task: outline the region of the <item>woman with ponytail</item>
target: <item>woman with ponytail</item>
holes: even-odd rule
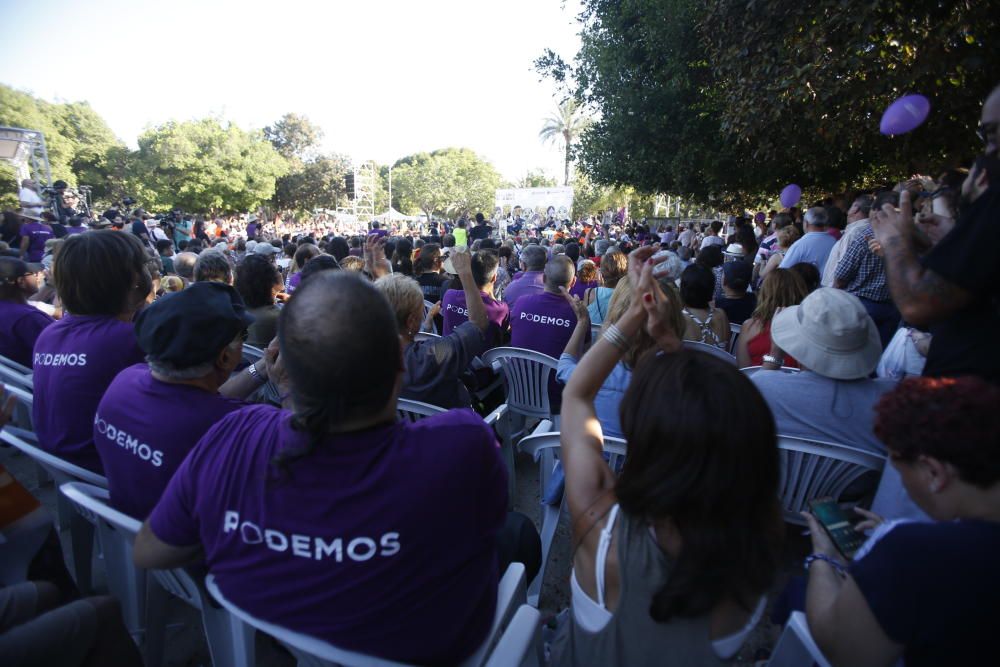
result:
[[[629,277],[634,290],[630,306],[582,358],[563,392],[561,458],[566,474],[566,499],[572,518],[573,561],[571,614],[553,641],[551,665],[720,665],[734,656],[761,615],[778,566],[783,528],[777,497],[779,466],[774,421],[762,396],[736,368],[701,352],[682,351],[667,296],[652,278],[651,248],[640,248],[629,257]],[[657,344],[637,363],[620,408],[621,428],[628,445],[624,466],[617,478],[602,456],[603,434],[593,402],[604,381],[643,331]],[[725,408],[726,420],[718,419],[720,405]]]

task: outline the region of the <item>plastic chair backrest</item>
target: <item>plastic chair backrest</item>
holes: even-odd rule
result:
[[[254,363],[264,357],[265,351],[257,347],[245,344],[243,346],[243,358],[250,363]]]
[[[0,383],[20,388],[29,391],[33,391],[33,381],[31,372],[26,373],[3,364],[0,364]]]
[[[829,497],[837,500],[852,483],[868,471],[881,472],[885,464],[885,456],[847,445],[779,435],[780,473],[779,496],[781,500],[785,520],[790,523],[806,525],[799,513],[808,510],[808,502],[816,498]]]
[[[684,349],[703,352],[712,355],[733,365],[734,367],[737,366],[736,358],[728,352],[716,346],[696,341],[684,340],[683,345]]]
[[[770,659],[767,663],[767,667],[808,667],[815,664],[821,667],[831,667],[830,663],[822,653],[811,636],[805,614],[800,611],[793,611],[783,631],[776,644]]]
[[[522,605],[518,610],[486,663],[486,667],[541,667],[540,652],[542,648],[541,631],[541,614],[537,609],[529,605]]]
[[[752,377],[757,372],[762,370],[762,366],[750,366],[739,369],[740,371],[750,377]],[[785,373],[798,373],[801,369],[793,367],[788,367],[782,366],[779,370]],[[772,371],[764,371],[767,372],[774,372]]]
[[[427,315],[431,309],[435,305],[434,302],[425,299],[424,302],[424,312],[423,310],[424,319],[426,319]],[[432,322],[431,326],[434,334],[436,335],[439,333],[438,328],[436,322]]]
[[[107,479],[101,475],[66,461],[31,444],[5,429],[0,434],[0,440],[14,447],[27,455],[45,468],[58,483],[77,481],[93,485],[99,488],[107,489]]]
[[[299,665],[358,667],[411,667],[407,664],[341,649],[323,640],[290,630],[255,617],[228,600],[217,586],[213,574],[205,579],[205,586],[211,596],[234,616],[248,625],[273,637],[288,647],[298,660]],[[512,562],[498,584],[497,607],[490,633],[476,652],[462,663],[462,667],[478,667],[484,664],[494,646],[498,643],[500,632],[510,623],[518,606],[525,600],[525,572],[523,564]]]
[[[16,397],[17,401],[11,421],[5,428],[14,435],[27,441],[31,444],[37,444],[37,438],[34,432],[32,409],[33,403],[33,395],[31,391],[14,385],[4,385],[4,391],[0,393],[0,400],[5,401],[8,394]]]
[[[446,412],[447,410],[438,406],[414,400],[399,398],[397,402],[397,413],[399,420],[414,422],[426,417]]]
[[[506,403],[510,412],[538,419],[552,419],[549,397],[549,380],[559,364],[557,360],[544,354],[528,349],[509,347],[501,347],[488,350],[482,357],[484,364],[500,369],[503,375],[506,394]]]
[[[414,341],[428,340],[440,338],[440,334],[428,332],[417,332],[414,336]]]
[[[735,357],[737,341],[741,333],[742,325],[740,324],[730,323],[730,339],[727,351]]]
[[[0,366],[4,366],[25,375],[31,376],[33,372],[32,369],[24,366],[0,354]]]

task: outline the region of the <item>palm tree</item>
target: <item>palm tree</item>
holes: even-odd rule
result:
[[[539,133],[539,138],[544,142],[557,142],[561,140],[564,145],[565,157],[565,168],[564,185],[568,185],[569,180],[571,157],[571,145],[582,133],[590,123],[590,119],[580,114],[581,107],[575,99],[570,98],[562,102],[555,113],[545,119],[543,126]]]

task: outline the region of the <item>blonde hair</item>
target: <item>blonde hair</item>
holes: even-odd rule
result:
[[[422,315],[424,304],[423,295],[419,284],[412,278],[400,273],[383,276],[374,282],[375,287],[387,298],[395,314],[398,327],[401,332],[408,331],[407,321],[416,313]]]
[[[758,303],[751,317],[763,325],[769,324],[778,308],[798,305],[808,295],[808,289],[803,279],[796,271],[778,268],[770,272],[763,281],[758,295]]]
[[[351,255],[349,255],[340,260],[341,268],[345,270],[360,272],[364,270],[364,260],[358,257]]]
[[[619,280],[613,292],[608,308],[608,313],[602,325],[602,332],[610,325],[615,323],[631,308],[632,290],[630,278],[626,273]],[[628,369],[634,369],[637,363],[646,352],[655,347],[655,343],[642,326],[631,341],[630,347],[623,356],[623,361]],[[668,324],[681,339],[684,327],[680,298],[673,284],[661,282],[660,284],[667,298],[667,302],[670,312]]]
[[[616,248],[607,250],[601,260],[601,264],[600,271],[603,278],[604,286],[611,288],[615,288],[619,280],[627,273],[627,256]]]
[[[790,247],[795,241],[799,239],[801,235],[797,228],[793,225],[788,225],[776,231],[776,239],[779,246],[786,249]]]
[[[184,282],[179,276],[169,275],[168,276],[162,277],[160,281],[160,287],[164,293],[171,293],[178,292],[184,289]]]

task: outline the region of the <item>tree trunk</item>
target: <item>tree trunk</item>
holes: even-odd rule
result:
[[[568,142],[565,151],[565,162],[564,167],[565,171],[564,176],[564,186],[568,186],[570,169],[570,148]]]

